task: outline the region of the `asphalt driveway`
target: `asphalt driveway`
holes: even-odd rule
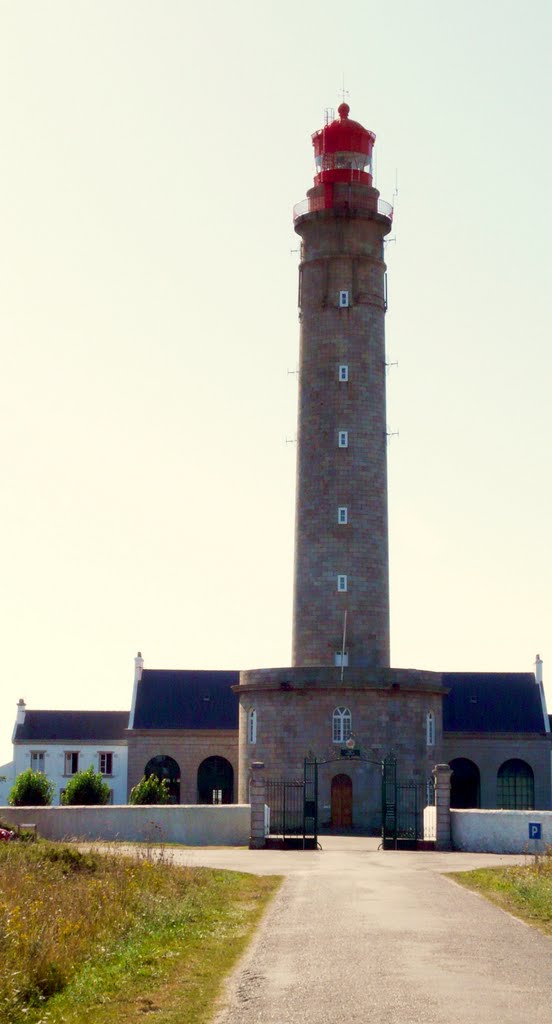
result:
[[[448,879],[445,872],[521,860],[487,855],[393,852],[377,850],[377,840],[346,837],[325,837],[322,851],[251,851],[239,849],[189,849],[174,851],[176,861],[264,873],[283,873],[287,877],[250,948],[231,979],[216,1024],[336,1024],[375,1022],[390,1024],[548,1024],[552,1021],[552,941]]]

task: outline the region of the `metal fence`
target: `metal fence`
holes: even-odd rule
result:
[[[329,201],[325,195],[307,198],[295,205],[293,211],[294,222],[303,215],[329,208],[346,209],[353,215],[356,211],[366,211],[385,216],[392,221],[393,217],[393,206],[380,198],[376,198],[369,194],[366,197],[356,194],[349,200],[337,196],[334,201]]]
[[[412,780],[398,780],[391,765],[387,764],[383,774],[382,813],[382,836],[384,848],[417,848],[423,843],[433,843],[436,837],[435,793],[433,779],[422,783]]]

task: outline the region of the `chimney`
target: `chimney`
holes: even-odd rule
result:
[[[136,683],[140,681],[144,664],[144,660],[140,651],[139,650],[135,659],[134,658],[135,667],[135,671],[134,682]]]
[[[543,662],[538,653],[535,660],[535,680],[539,690],[544,722],[544,729],[545,733],[551,733],[550,720],[548,714],[543,683]]]
[[[21,725],[25,722],[26,705],[24,699],[20,698],[17,704],[17,710],[16,725]]]
[[[131,708],[129,718],[128,728],[133,729],[138,686],[142,677],[142,673],[144,664],[144,660],[140,651],[139,650],[134,660],[135,669],[134,672],[134,681]]]

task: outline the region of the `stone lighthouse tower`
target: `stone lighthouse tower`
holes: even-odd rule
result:
[[[382,667],[390,665],[384,323],[386,304],[384,238],[391,228],[392,207],[380,199],[372,178],[373,133],[349,117],[349,106],[342,102],[336,119],[312,135],[316,167],[314,186],[294,211],[295,230],[302,238],[299,293],[301,327],[293,636],[293,662],[294,666],[335,665]]]
[[[316,168],[314,185],[294,211],[294,226],[301,239],[299,298],[301,325],[293,637],[293,666],[242,670],[236,691],[240,705],[239,750],[240,801],[247,801],[252,765],[262,766],[265,779],[301,779],[308,763],[317,765],[319,822],[328,826],[376,829],[381,825],[381,761],[393,750],[405,777],[428,779],[442,735],[442,674],[390,667],[384,325],[386,306],[384,239],[391,229],[392,207],[380,199],[371,174],[374,134],[349,117],[349,105],[342,103],[336,119],[312,135]]]

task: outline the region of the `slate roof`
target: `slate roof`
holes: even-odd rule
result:
[[[443,702],[443,731],[466,732],[522,732],[545,733],[544,718],[539,689],[531,673],[445,673],[442,678],[444,686],[450,689]]]
[[[239,683],[239,671],[173,670],[145,670],[137,688],[134,722],[134,729],[181,729],[185,730],[218,729],[238,730],[238,700],[230,688]]]
[[[106,741],[124,739],[129,717],[129,711],[82,711],[48,710],[26,710],[24,723],[16,725],[14,742],[39,742],[66,740],[91,740]]]

